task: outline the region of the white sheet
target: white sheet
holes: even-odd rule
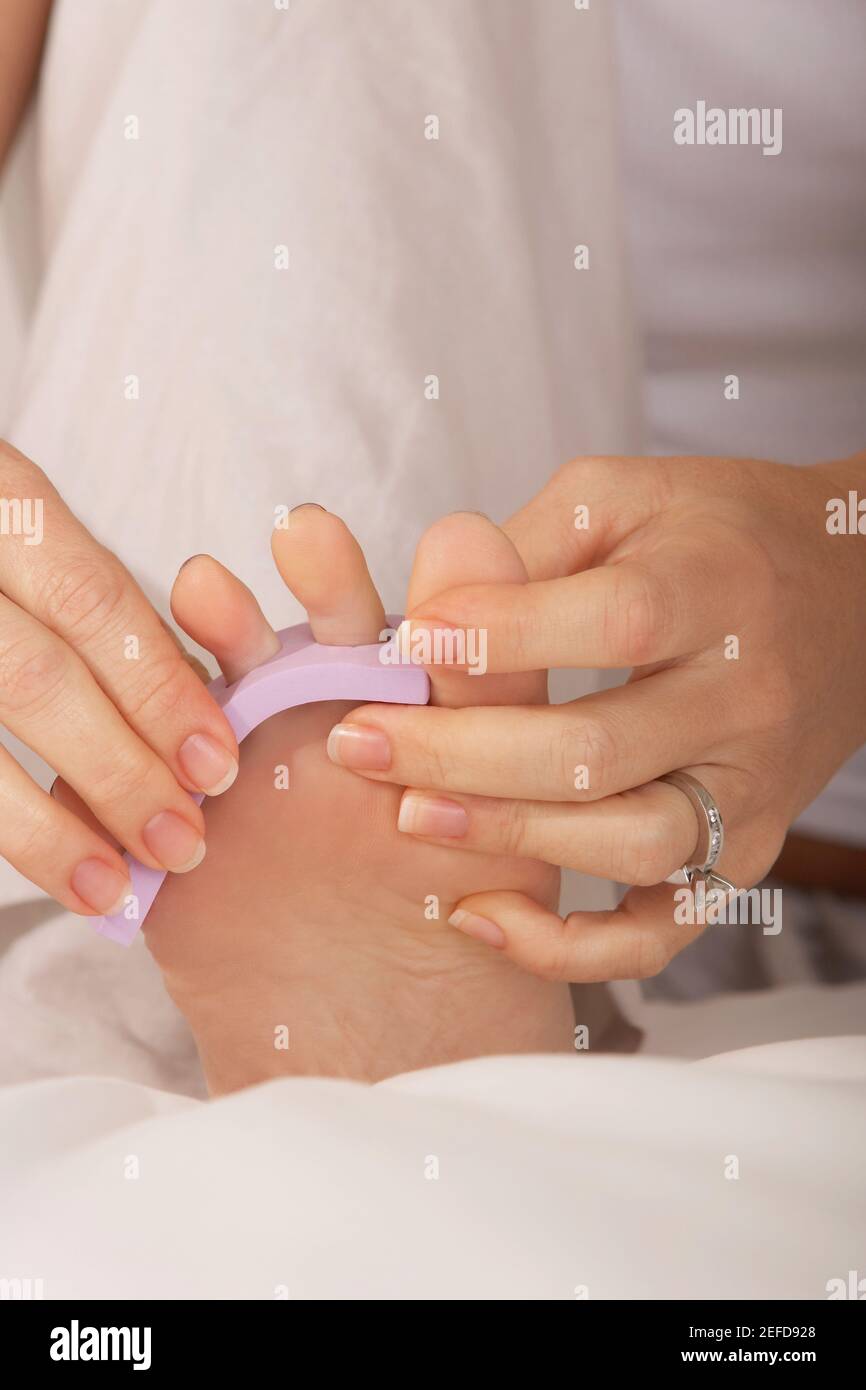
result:
[[[401,1077],[374,1088],[336,1081],[296,1080],[277,1082],[206,1105],[124,1083],[82,1078],[0,1091],[0,1127],[15,1139],[0,1168],[0,1269],[18,1277],[42,1278],[45,1297],[507,1299],[778,1297],[824,1299],[828,1281],[862,1268],[866,1221],[861,1177],[866,1150],[866,1040],[852,1039],[766,1050],[711,1064],[589,1057],[488,1059]]]

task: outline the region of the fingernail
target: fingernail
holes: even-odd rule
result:
[[[389,740],[383,731],[367,726],[339,724],[332,728],[327,741],[327,753],[332,762],[344,767],[357,770],[384,771],[391,766],[391,752]]]
[[[297,511],[307,508],[314,508],[324,512],[328,510],[320,504],[313,502],[305,502],[290,509],[289,514],[289,519]]]
[[[206,846],[198,831],[179,815],[171,811],[163,811],[152,817],[142,830],[142,837],[150,852],[167,870],[177,873],[184,873],[196,867],[204,858]]]
[[[238,761],[228,750],[209,735],[193,734],[187,738],[181,746],[178,756],[183,770],[196,787],[211,797],[221,794],[233,784],[238,774]]]
[[[441,838],[457,838],[465,835],[468,828],[468,816],[464,807],[458,803],[449,799],[407,790],[403,796],[399,811],[397,826],[398,830],[406,833]]]
[[[106,916],[112,916],[122,911],[127,896],[132,893],[132,884],[128,877],[115,868],[96,858],[88,858],[78,863],[71,876],[71,885],[76,894],[95,911]]]
[[[498,949],[504,948],[506,942],[505,935],[500,927],[492,921],[480,915],[457,908],[448,919],[449,924],[466,934],[482,942]]]

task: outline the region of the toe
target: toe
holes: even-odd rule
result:
[[[281,576],[291,591],[305,608],[316,640],[327,645],[359,645],[377,642],[386,624],[384,609],[369,573],[360,545],[342,519],[313,504],[307,504],[294,509],[290,514],[288,527],[273,530],[272,551]]]
[[[502,530],[481,513],[460,512],[444,517],[428,529],[418,546],[409,588],[407,607],[409,613],[423,605],[425,616],[435,613],[435,595],[455,587],[474,584],[527,582],[526,570],[516,549]],[[473,675],[440,667],[430,667],[432,703],[453,707],[489,704],[531,704],[546,702],[546,674],[537,672],[508,675]],[[484,651],[486,634],[475,634],[475,652]]]
[[[176,622],[192,639],[216,657],[227,682],[231,683],[274,655],[279,649],[279,640],[261,610],[252,592],[231,572],[209,555],[196,555],[179,570],[171,595],[171,609]]]

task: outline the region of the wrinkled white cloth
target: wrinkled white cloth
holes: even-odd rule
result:
[[[113,1077],[194,1097],[204,1097],[206,1090],[194,1042],[185,1020],[167,994],[159,972],[141,937],[128,949],[105,950],[105,944],[81,919],[64,912],[51,921],[26,926],[0,956],[0,1086],[50,1077],[85,1075]],[[27,911],[23,906],[11,910],[16,916]]]
[[[182,560],[206,549],[242,574],[274,620],[298,617],[271,563],[267,542],[276,507],[317,499],[355,525],[389,604],[401,602],[416,541],[426,524],[457,508],[479,508],[504,518],[576,452],[628,451],[639,439],[634,322],[627,295],[612,62],[604,14],[509,0],[439,0],[435,6],[392,0],[300,0],[287,10],[248,0],[59,0],[52,23],[39,104],[39,183],[45,270],[10,427],[12,441],[47,470],[74,510],[163,600]],[[573,267],[578,241],[595,248],[590,274]]]
[[[15,1136],[0,1165],[0,1256],[4,1273],[43,1280],[44,1297],[374,1299],[826,1298],[828,1281],[862,1267],[866,1220],[861,1173],[866,1140],[866,1040],[851,1039],[757,1050],[705,1064],[593,1057],[488,1059],[407,1075],[372,1088],[336,1081],[287,1079],[204,1105],[120,1082],[82,1078],[0,1090],[0,1129]]]

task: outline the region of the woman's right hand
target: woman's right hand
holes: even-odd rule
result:
[[[204,818],[189,793],[203,791],[212,797],[230,786],[237,774],[237,742],[226,719],[188,663],[180,646],[119,559],[95,540],[69,510],[42,470],[9,445],[0,442],[0,724],[43,758],[85,803],[78,815],[37,786],[6,750],[0,746],[0,855],[67,908],[88,915],[115,911],[132,887],[116,842],[145,864],[181,873],[197,865],[204,853]]]

